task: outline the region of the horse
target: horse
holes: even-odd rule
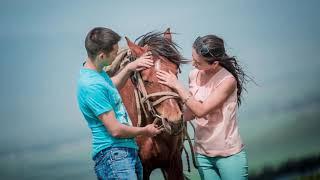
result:
[[[133,125],[142,127],[153,122],[166,130],[155,137],[148,137],[142,136],[136,137],[136,141],[139,147],[139,154],[143,167],[143,174],[144,180],[148,180],[152,171],[160,167],[165,179],[170,180],[184,180],[182,160],[181,156],[183,148],[184,134],[186,130],[182,118],[182,107],[181,100],[178,95],[170,88],[159,83],[156,74],[157,70],[171,71],[177,75],[180,71],[180,64],[185,62],[177,49],[177,44],[173,42],[169,27],[164,33],[156,32],[150,32],[143,35],[138,38],[139,42],[137,45],[125,36],[129,50],[120,52],[116,59],[121,59],[122,65],[139,57],[144,53],[148,51],[152,51],[152,57],[154,61],[154,66],[148,69],[143,70],[138,73],[134,73],[127,81],[123,88],[119,90],[123,101]],[[111,64],[115,66],[120,66],[113,63]],[[109,73],[113,71],[109,69]]]

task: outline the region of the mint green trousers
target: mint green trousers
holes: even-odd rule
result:
[[[198,169],[200,176],[202,180],[247,180],[248,178],[248,165],[246,153],[244,150],[243,150],[238,153],[227,157],[210,157],[203,155],[200,154],[196,154],[196,160],[198,165]]]

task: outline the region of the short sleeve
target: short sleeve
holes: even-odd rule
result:
[[[88,88],[86,100],[87,100],[87,105],[92,111],[95,115],[96,116],[102,115],[101,114],[112,110],[113,109],[109,99],[107,95],[107,88],[99,85],[94,85],[96,86],[90,86],[92,87]]]

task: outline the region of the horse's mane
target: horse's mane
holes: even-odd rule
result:
[[[164,37],[164,33],[158,32],[149,32],[139,37],[135,40],[135,42],[139,41],[138,44],[141,47],[148,45],[148,46],[154,56],[162,56],[166,58],[179,66],[182,64],[180,63],[185,64],[189,62],[190,61],[186,59],[179,53],[178,48],[180,48],[175,42],[168,40]]]

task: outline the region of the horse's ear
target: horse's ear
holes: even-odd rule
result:
[[[130,38],[126,37],[125,38],[127,42],[127,44],[132,53],[135,57],[139,57],[144,53],[146,52],[146,48],[142,47],[139,46],[134,43],[130,40],[128,39]]]
[[[164,32],[164,38],[171,42],[172,42],[172,38],[170,30],[170,28],[166,28],[168,29]]]

